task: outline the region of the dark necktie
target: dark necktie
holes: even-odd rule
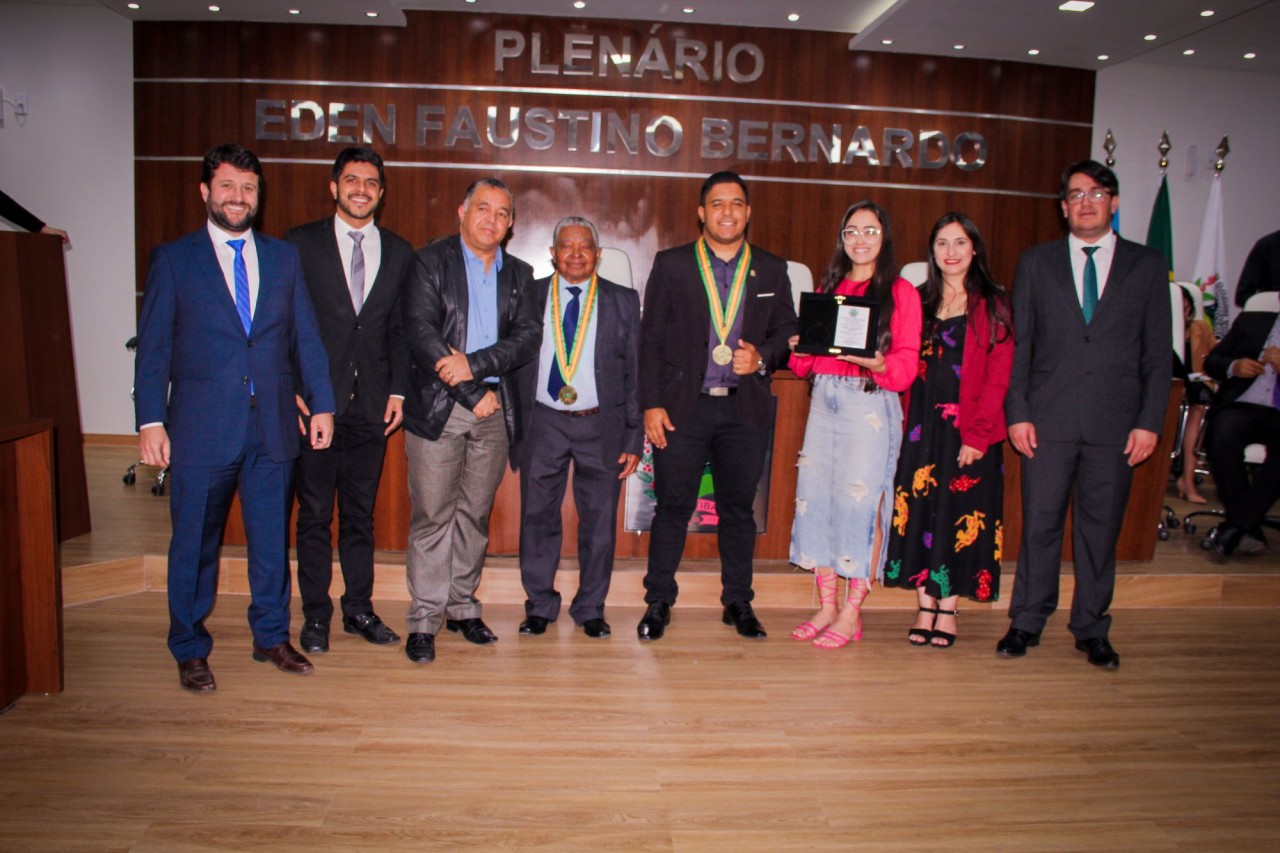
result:
[[[357,315],[361,312],[365,293],[365,260],[362,248],[362,242],[365,236],[361,231],[350,231],[349,235],[354,243],[350,271],[350,290],[353,307]]]
[[[564,309],[564,315],[562,319],[563,338],[567,355],[572,353],[575,333],[578,324],[580,287],[571,286],[566,288],[572,297]],[[566,384],[560,370],[553,346],[553,359],[549,375],[547,389],[552,401],[557,400],[559,392]]]
[[[1094,246],[1082,248],[1087,257],[1083,277],[1083,313],[1086,324],[1090,323],[1097,306],[1099,299],[1097,270],[1093,256],[1100,247]]]
[[[250,333],[251,323],[251,315],[250,298],[247,269],[243,255],[244,239],[227,240],[228,245],[232,247],[235,253],[233,268],[235,303],[239,317],[246,335]]]

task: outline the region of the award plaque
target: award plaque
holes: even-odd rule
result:
[[[800,339],[795,349],[796,353],[828,356],[849,355],[871,358],[876,352],[879,302],[872,298],[822,293],[801,293],[799,311]]]

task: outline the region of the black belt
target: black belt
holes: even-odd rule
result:
[[[739,390],[736,385],[731,387],[713,387],[709,388],[705,387],[701,389],[700,394],[715,397],[725,397],[735,395]]]
[[[540,407],[548,411],[559,414],[574,417],[588,417],[599,413],[601,408],[597,407],[581,410],[568,410],[558,409],[539,403]]]

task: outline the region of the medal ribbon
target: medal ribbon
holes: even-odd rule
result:
[[[570,384],[579,364],[587,336],[586,332],[590,322],[597,291],[597,276],[593,273],[587,291],[586,298],[579,316],[579,322],[572,342],[566,342],[562,322],[563,312],[561,307],[560,282],[558,273],[553,276],[551,284],[552,308],[556,322],[552,323],[554,338],[556,359],[563,379],[566,385]],[[572,353],[568,352],[571,345]]]
[[[695,245],[699,271],[706,291],[713,324],[720,343],[724,345],[739,311],[743,297],[745,279],[750,268],[751,252],[749,245],[745,242],[734,274],[727,307],[723,306],[716,283],[705,238],[700,238]]]

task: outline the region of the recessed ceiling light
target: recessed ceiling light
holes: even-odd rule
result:
[[[891,45],[895,42],[893,39],[886,38],[881,40],[881,44],[886,46]]]
[[[1027,54],[1031,56],[1036,56],[1041,52],[1037,49],[1028,49]]]
[[[1195,54],[1195,49],[1187,49],[1182,52],[1182,55],[1186,56],[1190,56]]]
[[[1110,59],[1109,55],[1105,54],[1100,54],[1102,55],[1098,55],[1097,59],[1100,61],[1106,61]]]
[[[573,4],[576,9],[581,9],[585,8],[586,4],[585,0],[577,0]]]
[[[374,18],[378,17],[378,13],[375,11],[366,11],[366,16],[370,18]]]
[[[140,3],[128,3],[127,5],[130,10],[136,10],[140,9]]]
[[[696,10],[692,7],[684,7],[681,11],[685,14],[693,14]]]
[[[953,49],[957,50],[961,50],[965,49],[965,45],[961,44],[955,44],[954,46],[953,44]]]
[[[1254,52],[1249,52],[1244,54],[1243,53],[1243,58],[1247,60],[1252,60],[1258,55]]]
[[[787,17],[788,21],[792,22],[796,22],[800,19],[800,15],[796,13],[790,13]]]
[[[221,11],[219,6],[215,5],[208,6],[208,10],[215,13]]]
[[[1200,12],[1200,17],[1210,17],[1214,15],[1216,11],[1209,9]]]
[[[1061,11],[1074,12],[1084,12],[1092,7],[1096,4],[1087,0],[1069,0],[1063,3],[1058,7]]]
[[[1153,41],[1157,39],[1157,34],[1148,34],[1144,36],[1144,41]]]
[[[289,8],[288,13],[292,15],[299,15],[301,10],[297,9],[290,9]]]

